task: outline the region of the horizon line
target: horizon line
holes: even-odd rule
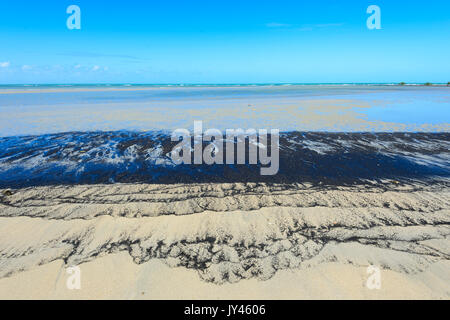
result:
[[[407,85],[448,85],[450,82],[433,82],[425,81],[423,82],[276,82],[232,83],[199,83],[191,82],[182,83],[184,82],[176,83],[136,83],[132,82],[112,83],[105,82],[91,83],[19,83],[0,83],[0,86],[82,86],[84,85],[89,86],[93,85],[102,86],[111,86],[115,85],[126,86],[198,86],[233,86],[256,85],[400,85],[398,86]]]

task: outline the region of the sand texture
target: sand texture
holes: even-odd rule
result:
[[[255,183],[152,185],[132,184],[33,187],[14,190],[0,190],[0,298],[112,298],[116,299],[145,298],[279,299],[354,298],[384,299],[401,298],[450,299],[450,188],[443,177],[440,183],[426,184],[391,181],[369,183],[365,185],[322,187],[305,184],[277,184]],[[75,292],[65,288],[65,269],[69,266],[79,266],[83,272],[83,289]],[[365,285],[368,276],[365,269],[370,265],[379,266],[382,271],[382,290],[368,290]]]

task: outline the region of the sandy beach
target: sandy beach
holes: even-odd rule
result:
[[[0,134],[0,299],[450,299],[450,136],[445,116],[436,120],[435,115],[448,105],[448,88],[397,88],[374,86],[332,87],[328,86],[256,87],[161,88],[97,89],[35,89],[43,92],[0,94],[3,125]],[[205,119],[205,129],[217,124],[220,129],[227,125],[260,128],[280,128],[277,175],[261,175],[263,164],[176,164],[171,156],[178,142],[171,141],[170,130],[179,126],[189,129],[194,119]],[[236,138],[246,146],[255,145],[254,138]],[[395,111],[411,117],[398,124]],[[77,271],[78,286],[72,288],[70,282]],[[430,104],[431,116],[424,109],[422,102]],[[228,140],[224,137],[213,142],[218,145]],[[307,128],[300,132],[289,128]]]
[[[24,298],[29,299],[168,299],[340,299],[450,299],[450,293],[450,209],[448,182],[428,186],[404,184],[387,188],[383,186],[361,186],[332,188],[325,190],[306,185],[223,184],[175,185],[113,185],[41,187],[16,190],[11,194],[2,190],[3,197],[0,209],[0,297],[4,299]],[[67,266],[79,266],[82,273],[81,290],[67,290]],[[381,290],[369,290],[366,286],[369,265],[381,267]]]
[[[193,122],[201,119],[208,127],[222,130],[236,128],[277,128],[284,131],[371,132],[449,132],[449,119],[450,87],[358,85],[309,85],[265,86],[255,86],[151,87],[140,86],[124,87],[52,87],[0,88],[0,137],[71,132],[110,131],[125,130],[132,131],[167,130],[171,131],[180,128],[192,130]]]
[[[450,41],[450,1],[381,1],[377,4],[354,1],[134,1],[8,1],[0,11],[0,300],[145,300],[146,313],[180,317],[235,317],[286,318],[308,309],[323,316],[324,311],[353,313],[350,308],[322,308],[300,300],[450,300]]]

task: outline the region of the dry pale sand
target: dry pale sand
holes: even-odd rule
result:
[[[171,268],[159,260],[153,260],[141,265],[135,264],[127,253],[119,253],[109,255],[81,265],[81,290],[67,290],[66,283],[68,277],[63,260],[59,260],[20,274],[0,280],[0,299],[179,299],[208,300],[285,299],[290,300],[303,299],[448,299],[450,262],[444,261],[435,264],[424,272],[410,275],[389,270],[382,270],[382,286],[380,290],[369,290],[366,286],[367,277],[366,268],[334,262],[326,262],[315,267],[279,271],[271,280],[261,281],[256,279],[244,280],[234,284],[217,285],[200,281],[195,271],[182,268]]]
[[[333,299],[450,299],[450,192],[447,181],[427,186],[412,183],[408,185],[387,182],[362,186],[326,188],[300,184],[288,185],[245,184],[133,185],[122,184],[112,185],[42,187],[17,190],[0,190],[0,299],[78,299],[82,298],[99,299]],[[366,285],[368,265],[381,267],[381,290],[369,290]],[[81,290],[68,290],[66,283],[69,276],[66,272],[67,266],[79,266],[81,271]]]

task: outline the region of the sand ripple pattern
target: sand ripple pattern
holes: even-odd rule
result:
[[[394,181],[386,181],[384,185],[325,188],[317,188],[303,184],[271,185],[260,183],[205,184],[191,185],[141,185],[131,184],[45,187],[16,190],[0,190],[0,279],[62,258],[69,265],[78,265],[111,253],[127,251],[139,265],[153,259],[160,259],[172,267],[184,267],[197,270],[202,280],[219,284],[253,278],[267,280],[274,276],[277,270],[313,267],[324,262],[337,262],[361,266],[374,265],[404,273],[418,273],[441,261],[450,260],[450,190],[445,182],[431,186],[398,184]]]

